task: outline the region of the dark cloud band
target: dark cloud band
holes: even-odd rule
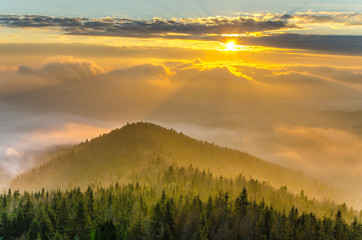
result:
[[[337,54],[360,55],[362,54],[362,36],[336,35],[327,35],[305,34],[273,34],[275,35],[256,37],[246,37],[240,38],[240,44],[249,45],[266,46],[271,47],[284,48],[301,49],[312,50],[335,53]]]
[[[285,21],[280,19],[272,20],[255,20],[250,18],[238,17],[229,18],[227,17],[216,17],[188,19],[168,19],[154,18],[150,20],[137,20],[122,18],[102,18],[98,19],[80,18],[57,17],[34,15],[26,15],[22,16],[16,15],[0,15],[0,24],[9,27],[37,28],[42,27],[57,28],[63,31],[67,34],[78,35],[107,36],[132,37],[161,37],[169,34],[194,35],[201,36],[211,34],[239,34],[251,32],[256,32],[289,28],[294,27]]]
[[[8,27],[19,28],[46,28],[58,30],[64,34],[69,35],[100,36],[139,38],[158,38],[188,40],[219,41],[226,41],[224,34],[241,35],[256,32],[260,32],[269,33],[259,37],[247,36],[236,37],[240,43],[245,45],[264,46],[283,48],[302,49],[321,51],[326,51],[341,54],[362,55],[362,36],[338,35],[301,34],[279,33],[271,33],[276,31],[298,28],[299,24],[308,23],[335,23],[349,25],[358,25],[362,20],[361,14],[354,13],[346,14],[329,14],[305,14],[287,15],[277,14],[273,16],[268,15],[257,18],[252,16],[224,17],[195,18],[179,19],[168,19],[154,18],[150,20],[121,18],[83,18],[57,17],[37,15],[0,15],[0,25]]]

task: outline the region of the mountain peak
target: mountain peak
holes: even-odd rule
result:
[[[116,129],[113,131],[127,131],[141,132],[147,132],[151,131],[161,133],[167,133],[165,132],[172,133],[177,133],[173,128],[169,129],[151,122],[146,122],[141,121],[133,123],[128,123],[121,128],[120,129]]]
[[[181,167],[192,165],[201,169],[209,170],[218,175],[229,176],[235,176],[241,173],[245,176],[250,176],[260,180],[269,182],[275,186],[283,186],[287,182],[290,189],[303,189],[315,196],[321,194],[320,189],[316,188],[316,180],[300,173],[263,160],[247,153],[218,146],[207,142],[194,139],[172,129],[168,129],[156,124],[148,122],[127,123],[121,128],[112,130],[111,132],[61,151],[44,164],[21,175],[12,181],[11,186],[18,189],[37,190],[43,187],[50,189],[59,188],[66,189],[70,187],[78,186],[85,188],[91,185],[106,185],[118,181],[129,182],[141,168],[146,172],[157,167],[152,165],[156,159],[162,159],[162,165],[169,166],[175,164]],[[327,192],[329,189],[324,188]]]

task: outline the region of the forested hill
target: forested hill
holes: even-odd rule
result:
[[[158,240],[237,240],[241,239],[260,240],[361,240],[362,234],[361,217],[356,216],[354,212],[346,209],[344,205],[338,206],[331,204],[312,201],[302,194],[294,196],[287,192],[285,187],[278,190],[254,180],[248,181],[241,175],[233,180],[225,178],[214,178],[212,174],[197,170],[192,167],[182,168],[170,166],[155,178],[149,179],[153,182],[144,185],[139,183],[123,185],[117,183],[106,188],[99,187],[82,191],[78,188],[65,191],[50,191],[28,192],[10,191],[0,194],[0,239],[6,240],[17,239],[39,240],[44,239],[63,240],[137,240],[141,239]],[[154,167],[159,167],[160,162],[153,162]]]
[[[311,198],[308,190],[293,194],[288,191],[291,187],[307,189],[314,184],[322,188],[317,181],[302,174],[267,162],[242,152],[221,147],[193,139],[175,131],[148,123],[135,123],[74,146],[52,154],[48,162],[16,178],[12,183],[12,189],[0,195],[0,239],[61,239],[256,239],[333,239],[348,239],[359,240],[362,233],[361,214],[345,204],[337,204],[331,201],[318,201]],[[249,178],[249,174],[280,185],[287,185],[276,188],[263,181]],[[27,189],[23,194],[16,189]]]
[[[335,199],[338,201],[338,194],[316,180],[303,174],[265,161],[246,153],[214,145],[206,142],[193,139],[175,131],[150,123],[139,122],[130,124],[88,141],[61,151],[43,165],[19,176],[11,182],[12,189],[38,190],[42,188],[49,189],[67,189],[79,186],[84,189],[90,185],[99,186],[105,186],[115,182],[129,183],[147,173],[159,171],[151,167],[150,163],[161,160],[164,166],[175,165],[188,167],[190,164],[201,169],[208,169],[216,175],[235,176],[241,173],[245,176],[250,176],[278,187],[285,185],[295,192],[300,192],[302,188],[310,196]]]

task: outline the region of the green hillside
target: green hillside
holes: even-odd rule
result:
[[[338,200],[343,193],[334,189],[319,181],[301,173],[268,162],[243,152],[222,147],[202,141],[195,140],[181,133],[150,123],[139,122],[139,123],[128,124],[120,129],[116,129],[106,134],[72,147],[61,150],[44,164],[21,175],[12,181],[11,187],[17,189],[38,190],[42,188],[51,189],[68,189],[74,187],[86,188],[90,185],[105,186],[115,182],[130,183],[134,172],[144,168],[145,172],[153,170],[148,168],[148,163],[160,157],[166,166],[174,164],[188,168],[190,164],[201,169],[209,170],[214,174],[227,177],[236,176],[241,173],[245,176],[267,182],[276,187],[287,186],[289,190],[298,193],[303,189],[308,195],[322,199],[328,198]]]
[[[272,164],[243,152],[229,149],[193,139],[175,131],[150,123],[134,123],[72,147],[57,150],[48,155],[49,159],[46,163],[19,176],[12,181],[12,189],[0,195],[0,239],[55,239],[216,239],[333,239],[348,239],[359,240],[362,233],[362,213],[344,204],[339,204],[328,200],[320,201],[310,197],[308,190],[300,191],[296,195],[289,191],[290,187],[307,189],[314,184],[315,189],[320,188],[320,194],[328,192],[318,181],[300,173]],[[21,194],[18,189],[26,191]]]
[[[328,202],[319,202],[309,199],[302,193],[297,196],[289,193],[286,187],[275,189],[256,180],[247,180],[240,175],[234,179],[215,177],[209,172],[197,170],[191,166],[187,168],[171,166],[161,171],[163,163],[162,158],[148,164],[149,171],[141,176],[133,176],[144,183],[135,180],[132,184],[123,185],[116,183],[105,188],[99,187],[89,188],[83,191],[79,188],[63,191],[58,190],[52,191],[26,192],[10,191],[0,194],[0,239],[27,239],[31,240],[46,239],[117,240],[135,240],[146,239],[155,240],[190,239],[199,240],[242,239],[259,240],[263,239],[274,240],[360,240],[362,235],[361,216],[351,209]]]

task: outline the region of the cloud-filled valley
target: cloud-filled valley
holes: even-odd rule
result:
[[[69,56],[54,56],[44,60],[43,65],[35,66],[25,63],[17,68],[3,66],[1,71],[0,90],[1,111],[8,113],[0,118],[2,128],[0,156],[3,171],[11,164],[13,171],[7,171],[9,177],[31,167],[35,162],[25,157],[27,152],[33,152],[50,146],[75,143],[108,131],[125,123],[140,120],[152,121],[174,128],[192,136],[245,151],[281,165],[300,170],[306,173],[358,192],[362,174],[362,163],[361,152],[362,140],[361,111],[362,67],[291,65],[278,66],[251,64],[243,62],[226,62],[215,64],[198,59],[151,61],[147,63],[114,67],[99,66],[96,62]]]

